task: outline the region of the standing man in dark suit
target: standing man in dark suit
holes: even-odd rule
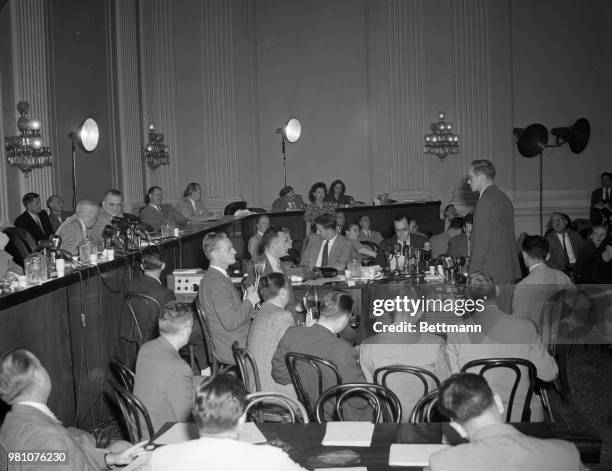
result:
[[[260,298],[253,286],[247,289],[245,298],[241,301],[238,290],[234,286],[227,273],[228,267],[235,263],[236,252],[231,241],[225,233],[213,233],[207,233],[203,240],[203,250],[206,256],[210,261],[210,266],[202,278],[199,291],[199,299],[202,307],[207,317],[216,354],[221,363],[230,364],[235,364],[232,349],[232,343],[237,340],[240,347],[245,347],[248,334],[251,316],[254,312],[254,308]]]
[[[382,267],[390,266],[386,254],[395,251],[394,247],[398,244],[403,248],[405,246],[422,249],[427,238],[424,236],[410,232],[410,227],[411,219],[404,215],[401,215],[394,218],[394,235],[382,241],[379,247],[376,263]]]
[[[469,170],[468,182],[472,190],[480,195],[475,209],[469,270],[470,274],[479,271],[489,272],[499,285],[498,305],[505,313],[510,313],[515,279],[520,278],[520,269],[515,239],[514,216],[514,208],[509,198],[494,184],[495,170],[493,163],[488,160],[474,160]]]
[[[58,463],[57,469],[87,471],[98,471],[128,464],[141,454],[146,454],[142,445],[130,447],[128,443],[123,441],[112,445],[107,449],[96,448],[94,438],[85,432],[71,427],[67,428],[61,423],[47,405],[52,385],[50,376],[37,357],[26,349],[16,349],[6,353],[0,360],[0,398],[11,406],[0,428],[0,443],[5,450],[19,451],[24,450],[42,450],[65,451],[67,460],[64,467]],[[10,464],[11,471],[23,471],[56,468],[55,466],[33,465],[23,462]]]
[[[37,242],[41,240],[47,240],[54,232],[48,217],[46,211],[41,209],[41,199],[39,195],[35,193],[27,193],[22,199],[23,206],[25,207],[25,211],[15,219],[15,226],[28,231]]]
[[[582,248],[585,243],[577,232],[569,230],[570,219],[566,214],[559,212],[554,212],[551,217],[551,223],[553,230],[546,237],[549,244],[549,252],[550,256],[547,262],[549,267],[560,270],[564,272],[573,278],[575,274],[574,271],[577,263],[580,264],[578,256]]]
[[[64,202],[63,198],[59,195],[55,194],[56,195],[52,195],[47,199],[46,204],[49,210],[49,219],[54,233],[59,227],[72,213],[68,211],[63,210],[64,206]]]
[[[339,290],[333,290],[326,294],[322,301],[319,320],[313,326],[299,326],[289,327],[280,341],[272,359],[272,377],[278,384],[291,384],[291,379],[285,361],[285,355],[290,352],[294,352],[313,355],[332,362],[336,367],[344,383],[365,383],[365,378],[358,362],[358,351],[345,340],[336,335],[347,327],[353,306],[353,300],[349,295]],[[344,420],[372,420],[372,412],[366,399],[358,396],[353,396],[344,403]],[[318,390],[318,377],[313,368],[305,369],[300,368],[299,372],[304,381],[304,386],[313,405],[319,397]],[[323,391],[336,384],[335,378],[329,368],[323,368]],[[329,400],[324,407],[326,420],[333,420],[333,400]]]
[[[590,221],[594,224],[601,224],[609,221],[610,214],[612,213],[612,173],[606,172],[601,173],[601,187],[593,191],[591,197]]]
[[[317,267],[331,267],[335,268],[340,272],[344,272],[347,262],[350,262],[353,258],[358,259],[358,255],[354,247],[348,239],[337,232],[335,218],[330,215],[324,214],[314,219],[317,230],[317,234],[312,236],[302,256],[301,264],[310,269]]]

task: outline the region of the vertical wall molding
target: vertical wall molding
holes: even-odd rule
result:
[[[485,158],[493,159],[494,151],[492,117],[493,113],[491,55],[489,44],[489,0],[451,0],[452,32],[452,73],[454,81],[454,104],[456,129],[460,137],[461,152],[456,156],[456,178],[457,188],[453,200],[469,206],[475,202],[472,192],[466,191],[463,185],[471,160]]]
[[[111,39],[111,63],[113,67],[113,84],[112,88],[113,98],[113,114],[116,118],[115,127],[115,132],[117,136],[115,150],[117,158],[117,164],[120,168],[119,177],[119,186],[124,195],[124,201],[127,209],[131,209],[142,203],[143,193],[143,179],[140,149],[142,134],[140,119],[140,101],[138,67],[139,61],[137,43],[137,16],[136,1],[115,0],[111,12],[114,29]]]
[[[147,166],[145,175],[146,186],[158,185],[164,189],[164,199],[168,201],[177,201],[182,195],[183,185],[180,181],[180,164],[177,102],[176,98],[174,12],[174,3],[166,0],[140,0],[140,33],[142,76],[142,100],[143,120],[140,124],[144,133],[150,123],[155,124],[156,131],[164,133],[170,156],[170,165],[158,167],[154,173]]]
[[[201,64],[203,76],[202,85],[202,117],[203,127],[201,135],[202,158],[205,164],[203,198],[231,196],[240,194],[239,188],[238,159],[238,112],[237,105],[232,18],[232,2],[224,0],[202,0],[200,13],[202,22],[201,37]]]
[[[48,21],[50,13],[50,2],[43,0],[17,0],[10,3],[13,65],[14,103],[24,100],[30,102],[30,117],[39,119],[41,123],[41,133],[43,145],[51,146],[50,139],[52,135],[52,109],[50,53],[48,47],[50,35]],[[34,192],[40,194],[43,201],[54,192],[53,177],[53,169],[49,167],[33,170],[27,178],[18,170],[11,170],[18,172],[20,195],[30,192]],[[16,123],[18,114],[15,107],[14,114]],[[58,156],[54,151],[54,157],[57,162]],[[18,132],[15,125],[15,133]]]
[[[406,1],[391,0],[387,2],[388,25],[389,111],[389,127],[387,131],[390,142],[391,164],[391,188],[394,194],[413,193],[427,194],[429,190],[429,162],[423,152],[424,94],[424,47],[423,40],[424,16],[422,0]]]

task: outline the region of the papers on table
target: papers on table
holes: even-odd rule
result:
[[[252,422],[247,422],[241,426],[239,433],[239,440],[244,442],[251,443],[265,443],[267,440],[258,428],[256,424]]]
[[[365,467],[344,467],[324,468],[315,468],[315,471],[367,471],[367,467],[363,466]]]
[[[449,445],[443,444],[392,444],[390,448],[389,459],[389,466],[427,466],[431,455],[441,450],[448,448]]]
[[[170,444],[179,443],[199,438],[199,433],[196,424],[192,421],[187,423],[177,423],[174,425],[167,431],[155,440],[154,443],[159,444]]]
[[[322,446],[350,446],[357,447],[361,446],[366,447],[370,446],[374,429],[374,424],[367,422],[348,422],[328,422],[326,425],[326,432],[322,442]]]

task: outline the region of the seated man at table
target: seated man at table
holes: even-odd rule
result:
[[[469,443],[462,444],[437,452],[430,457],[429,466],[430,471],[488,471],[496,469],[530,471],[586,471],[575,445],[566,441],[555,439],[540,439],[525,435],[509,424],[503,422],[504,407],[498,394],[494,393],[484,378],[475,374],[463,373],[454,375],[443,383],[439,391],[438,400],[440,410],[451,419],[451,425],[463,437],[468,439]]]
[[[548,267],[545,262],[548,255],[548,241],[540,235],[526,236],[522,243],[522,255],[529,272],[528,276],[515,285],[512,306],[512,312],[516,316],[532,320],[536,326],[540,325],[542,308],[548,299],[557,292],[563,289],[576,290],[575,286],[567,275],[561,271]]]
[[[268,216],[264,214],[258,216],[256,224],[257,232],[249,239],[247,247],[252,260],[254,260],[262,253],[261,249],[262,241],[264,234],[270,226],[270,220]]]
[[[101,208],[92,231],[98,239],[103,240],[104,238],[103,232],[105,227],[108,225],[112,225],[112,219],[115,217],[123,217],[123,196],[121,192],[115,189],[106,190],[101,203]]]
[[[55,233],[62,238],[61,249],[65,250],[73,255],[78,255],[79,251],[79,245],[86,237],[90,237],[92,240],[99,241],[92,230],[97,220],[99,209],[97,204],[88,200],[83,200],[78,202],[75,214],[64,221]]]
[[[285,355],[290,352],[313,355],[332,362],[336,367],[344,383],[362,383],[366,381],[358,362],[358,352],[346,340],[338,338],[337,334],[347,327],[353,307],[353,299],[347,294],[339,290],[333,290],[326,294],[322,300],[319,319],[314,325],[289,327],[280,341],[272,359],[272,376],[275,381],[281,384],[291,384],[291,378],[285,362]],[[352,396],[343,404],[344,420],[372,420],[372,412],[366,400],[358,396]],[[303,379],[304,386],[313,406],[318,398],[318,378],[313,368],[307,368],[302,365],[298,370]],[[323,367],[323,391],[336,384],[335,378],[329,368]],[[332,399],[325,404],[325,417],[332,421],[334,406]]]
[[[444,339],[440,336],[428,333],[420,333],[417,329],[414,333],[384,332],[378,333],[365,339],[360,346],[360,364],[367,382],[374,382],[374,372],[379,368],[392,365],[402,365],[422,368],[432,373],[441,381],[447,378],[451,373]],[[403,414],[402,421],[408,422],[410,412],[423,393],[423,384],[417,377],[404,373],[392,373],[387,378],[387,385],[398,397],[402,405]],[[393,319],[393,325],[404,326],[408,324],[417,324],[423,315],[423,311],[415,313],[404,310],[396,310]],[[410,287],[404,287],[396,294],[402,298],[418,299],[416,292]],[[384,321],[382,317],[378,317],[376,321],[381,321],[385,326],[390,323]],[[432,379],[429,383],[430,389],[435,389],[435,385]]]
[[[358,259],[358,255],[353,246],[345,237],[337,233],[335,218],[330,215],[324,214],[314,219],[317,229],[317,233],[311,237],[302,255],[301,264],[306,266],[309,270],[315,267],[331,267],[336,268],[340,273],[344,272],[347,263],[353,259]]]
[[[227,272],[228,267],[236,262],[235,256],[236,252],[231,241],[225,233],[216,233],[212,232],[205,235],[203,241],[203,250],[210,263],[209,267],[202,278],[199,289],[199,299],[208,321],[216,355],[221,363],[235,365],[232,348],[233,341],[237,341],[241,347],[245,347],[249,329],[250,320],[255,306],[259,301],[259,295],[254,287],[249,287],[245,298],[241,301],[239,292],[230,279]]]
[[[432,257],[436,258],[443,254],[448,254],[449,243],[452,238],[463,233],[463,218],[459,217],[455,217],[450,223],[447,229],[442,233],[432,236],[430,240],[432,255]]]
[[[8,352],[0,359],[0,398],[11,407],[0,428],[0,442],[4,452],[45,450],[65,452],[67,461],[64,466],[57,464],[50,467],[29,465],[25,463],[12,463],[8,469],[15,471],[51,468],[74,471],[101,471],[119,465],[126,465],[139,455],[145,453],[142,446],[132,446],[126,442],[117,442],[107,449],[96,448],[94,436],[72,427],[64,427],[47,405],[52,386],[50,375],[34,354],[24,349],[16,349]],[[4,455],[1,459],[6,460],[8,456]]]
[[[22,201],[25,211],[16,218],[14,223],[15,227],[23,229],[29,232],[36,242],[42,240],[46,240],[53,234],[53,230],[47,212],[41,208],[41,199],[39,195],[35,193],[26,193],[22,199]]]
[[[360,241],[368,241],[376,243],[378,246],[383,240],[382,235],[377,231],[371,230],[371,221],[369,215],[362,215],[359,220],[360,231],[359,238]]]
[[[199,470],[214,471],[306,471],[300,466],[291,460],[287,454],[279,448],[268,445],[256,445],[239,440],[239,433],[246,421],[245,409],[247,404],[245,388],[239,380],[229,375],[220,374],[204,380],[197,390],[193,410],[193,416],[199,432],[200,439],[158,447],[152,454],[146,471],[164,471],[168,470],[193,471]]]
[[[185,225],[188,221],[183,215],[176,211],[172,205],[162,203],[163,199],[163,190],[157,186],[151,186],[148,190],[145,196],[145,202],[146,206],[140,210],[139,216],[142,223],[146,224],[152,227],[154,231],[160,231],[162,224],[166,221],[179,225]]]
[[[585,243],[577,232],[570,229],[570,218],[564,213],[556,212],[551,215],[552,230],[546,237],[549,243],[549,252],[550,256],[547,262],[548,266],[555,269],[561,270],[569,275],[575,273],[575,268],[576,264],[580,265],[579,253],[582,247]]]
[[[49,219],[54,233],[57,230],[64,220],[73,214],[71,212],[63,210],[64,206],[64,201],[62,197],[58,194],[54,194],[49,197],[46,202],[47,207],[49,210]]]
[[[187,422],[191,416],[191,409],[194,398],[194,379],[191,368],[179,355],[179,349],[188,343],[193,327],[193,314],[192,309],[188,304],[172,301],[163,308],[159,321],[159,337],[142,345],[139,351],[136,366],[134,385],[134,393],[143,403],[149,412],[154,430],[158,430],[165,422]]]
[[[422,249],[427,238],[421,235],[412,233],[410,231],[410,218],[404,215],[399,215],[394,220],[394,228],[395,234],[391,237],[386,239],[380,244],[376,261],[376,263],[382,267],[388,267],[389,263],[388,254],[394,252],[397,246],[403,249],[404,246],[409,246]]]
[[[469,257],[471,248],[471,239],[473,224],[473,214],[471,213],[465,216],[463,220],[463,232],[454,236],[449,240],[447,254],[455,258],[464,257]]]
[[[188,184],[184,192],[182,200],[177,203],[175,207],[176,212],[183,216],[187,220],[196,221],[200,221],[204,219],[213,217],[215,215],[206,208],[202,200],[202,189],[200,184],[192,182]]]
[[[531,361],[536,368],[538,378],[546,382],[553,381],[557,376],[558,368],[554,358],[549,354],[539,337],[535,324],[530,320],[507,314],[501,311],[496,304],[497,288],[491,275],[485,272],[475,272],[469,276],[466,289],[466,296],[474,302],[475,308],[472,312],[464,314],[462,318],[463,325],[472,328],[464,333],[448,333],[447,348],[452,373],[459,372],[464,365],[470,361],[491,358],[521,358]],[[510,370],[502,368],[487,372],[487,377],[493,389],[500,394],[507,408],[515,376]],[[520,367],[521,377],[514,399],[511,421],[520,421],[528,387],[528,377],[524,367]],[[542,421],[544,417],[541,400],[534,394],[530,403],[531,421]]]

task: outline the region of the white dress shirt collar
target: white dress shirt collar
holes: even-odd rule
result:
[[[544,266],[546,264],[543,262],[539,262],[541,263],[537,263],[533,265],[529,268],[529,272],[532,272],[535,268],[540,266]]]
[[[267,252],[265,254],[274,272],[282,272],[280,262],[280,260],[275,257],[271,254]]]
[[[323,239],[322,242],[318,255],[315,265],[315,266],[320,267],[322,262],[322,256],[326,241],[328,244],[328,261],[329,259],[329,255],[331,254],[331,250],[334,243],[338,236],[337,232],[336,234],[332,239],[328,240]]]
[[[149,206],[153,207],[155,209],[160,212],[161,212],[161,207],[156,205],[152,203],[149,203]]]
[[[189,197],[187,197],[191,204],[194,211],[195,213],[196,209],[196,202],[194,200]]]
[[[49,417],[58,422],[60,422],[59,421],[53,412],[49,409],[47,405],[42,403],[31,401],[21,401],[16,404],[19,404],[26,405],[37,409],[42,412]]]
[[[574,264],[576,261],[576,259],[573,247],[568,232],[562,233],[564,234],[556,233],[556,234],[561,245],[563,248],[563,237],[565,234],[565,244],[567,252],[568,258],[570,264]]]

